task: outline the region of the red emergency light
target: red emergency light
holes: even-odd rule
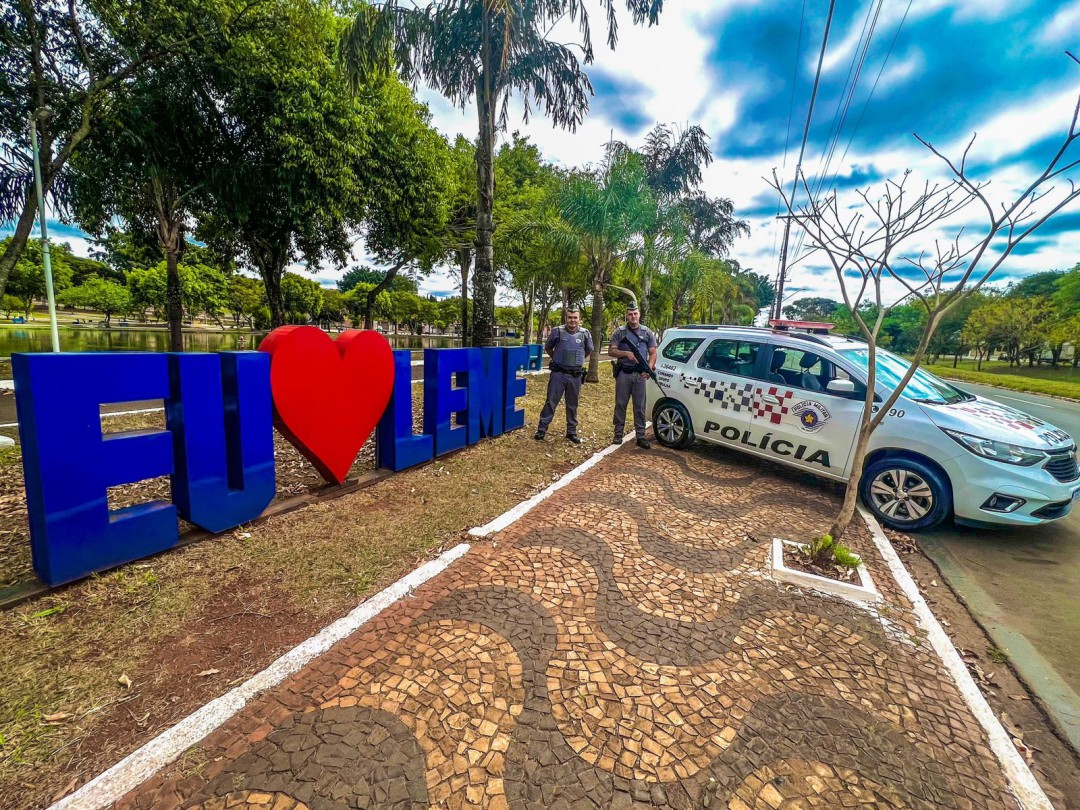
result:
[[[776,330],[783,331],[795,331],[804,332],[812,334],[826,334],[834,328],[835,324],[831,323],[780,319],[773,319],[769,321],[769,326]]]

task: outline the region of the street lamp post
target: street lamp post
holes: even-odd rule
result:
[[[30,117],[30,129],[36,191],[38,207],[47,298],[50,318],[52,351],[56,352],[60,350],[50,252],[47,229],[47,217],[41,172],[37,128],[38,121],[46,121],[53,113],[48,107],[40,107]]]

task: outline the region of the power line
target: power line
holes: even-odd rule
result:
[[[815,74],[815,78],[803,133],[801,145],[792,188],[792,201],[793,203],[806,146],[808,135],[820,82],[821,74],[835,7],[835,0],[830,0],[829,10]],[[785,230],[785,238],[781,256],[781,268],[778,279],[776,313],[778,319],[781,314],[782,295],[786,268],[787,240],[790,229],[789,225]]]
[[[856,47],[856,54],[848,74],[850,85],[846,83],[841,102],[837,108],[837,114],[834,118],[835,131],[831,139],[823,165],[819,172],[813,196],[816,199],[820,193],[833,158],[861,75],[882,8],[883,0],[877,0],[876,5],[872,2],[869,7],[860,42]],[[840,122],[836,126],[838,116]]]
[[[796,55],[793,66],[793,73],[787,121],[785,132],[785,140],[782,170],[786,169],[786,164],[790,142],[791,126],[798,76],[798,72],[801,61],[801,52],[805,21],[806,5],[806,0],[803,0],[797,44]],[[779,233],[778,228],[774,227],[774,243],[773,250],[775,255],[777,249],[777,242]],[[781,201],[781,196],[778,192],[776,215],[777,219],[780,215]],[[783,260],[778,258],[778,274]]]
[[[817,174],[811,194],[811,201],[818,199],[825,188],[830,169],[862,73],[880,16],[883,0],[877,0],[869,4],[862,32],[848,75],[850,82],[846,82],[834,121],[835,128],[831,133],[827,149],[823,152],[824,160]],[[804,255],[802,251],[805,239],[805,232],[800,232],[795,252],[797,262]],[[829,181],[830,186],[835,181],[840,170],[839,166]],[[839,161],[841,167],[847,152],[846,147]],[[878,75],[878,80],[884,68],[884,63]],[[864,113],[870,96],[863,107]]]
[[[843,152],[840,161],[842,165],[857,133],[869,104],[874,94],[890,58],[900,33],[905,23],[914,0],[908,0],[907,6],[900,22],[894,34],[881,66],[876,77],[869,94],[863,105],[858,118]],[[832,178],[834,183],[839,172],[839,168]]]

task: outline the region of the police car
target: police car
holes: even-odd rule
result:
[[[848,479],[859,418],[865,397],[869,352],[866,342],[830,334],[735,326],[690,326],[665,331],[655,369],[660,386],[649,384],[647,408],[652,415],[656,439],[667,448],[684,448],[699,438],[840,481]],[[919,368],[871,436],[859,496],[884,525],[909,531],[931,528],[952,515],[960,524],[1036,525],[1065,517],[1080,496],[1080,476],[1073,437],[1040,419],[965,392]],[[877,349],[875,400],[885,402],[910,364],[893,354]]]

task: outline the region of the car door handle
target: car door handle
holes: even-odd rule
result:
[[[762,396],[762,400],[770,404],[780,404],[780,400],[776,397],[771,395],[766,394]]]

